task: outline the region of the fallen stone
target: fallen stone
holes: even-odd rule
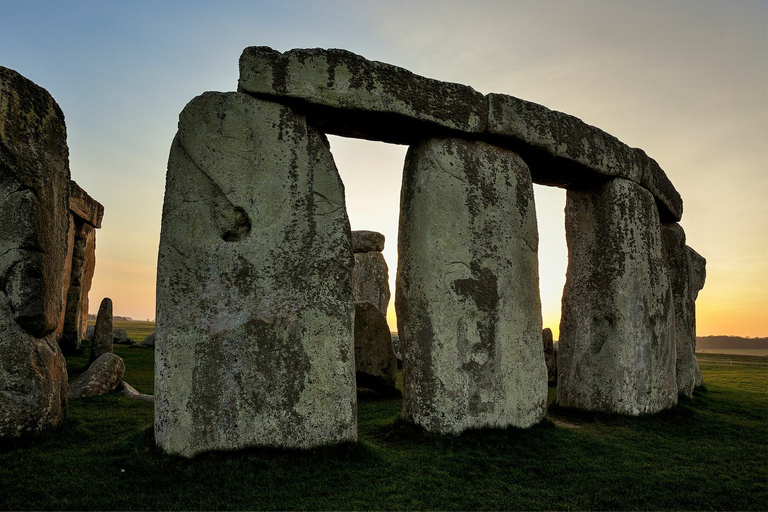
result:
[[[121,381],[125,370],[125,366],[123,360],[117,355],[110,353],[105,353],[95,360],[83,374],[69,386],[69,400],[74,399],[105,394],[117,388]]]
[[[104,354],[113,352],[113,344],[114,338],[112,300],[109,298],[104,298],[101,302],[96,321],[91,346],[91,354],[90,359],[91,363]]]
[[[154,332],[149,335],[145,337],[145,338],[140,344],[141,346],[154,348],[155,344],[155,334]]]
[[[296,49],[281,53],[267,47],[249,47],[244,50],[240,59],[239,91],[295,104],[318,128],[327,133],[387,142],[408,144],[423,138],[428,134],[459,132],[478,134],[485,131],[487,115],[487,104],[482,94],[465,85],[443,82],[419,76],[399,67],[366,59],[349,51],[336,49]]]
[[[390,298],[388,266],[381,252],[364,252],[362,253],[354,253],[354,266],[352,272],[352,290],[355,301],[365,301],[373,303],[386,317]]]
[[[542,335],[545,360],[547,368],[548,380],[549,384],[555,384],[557,381],[557,363],[553,340],[553,335],[550,328],[546,328],[542,330]]]
[[[359,231],[352,231],[351,233],[352,253],[379,252],[383,251],[385,243],[385,238],[383,234],[377,232],[371,231],[357,230]]]
[[[64,116],[59,107],[47,91],[10,69],[0,67],[0,440],[39,433],[62,422],[66,414],[68,389],[66,362],[54,338],[62,310],[63,270],[67,256],[69,163]]]
[[[395,389],[397,374],[397,361],[392,345],[391,333],[385,317],[375,305],[369,302],[355,302],[355,324],[354,328],[356,380],[358,388],[365,388],[387,392]]]
[[[154,402],[154,395],[143,394],[139,392],[125,381],[121,381],[116,390],[122,393],[124,397],[136,400],[143,401]]]
[[[120,328],[113,328],[113,344],[120,344],[125,345],[136,344],[128,335],[127,330]]]
[[[652,194],[639,185],[624,179],[614,179],[594,189],[568,190],[565,216],[569,261],[563,298],[558,360],[558,402],[561,406],[628,415],[651,414],[677,404],[677,386],[675,374],[675,349],[672,295],[663,254],[658,212]]]
[[[192,100],[180,115],[178,132],[170,150],[158,261],[155,366],[155,439],[164,451],[188,457],[210,450],[231,450],[254,446],[302,448],[357,440],[354,347],[354,304],[351,291],[352,256],[343,187],[324,136],[307,125],[306,120],[286,106],[242,94],[209,92]]]
[[[455,139],[431,139],[411,147],[406,158],[400,214],[398,274],[396,292],[398,327],[403,352],[404,394],[402,417],[431,431],[456,434],[471,428],[516,426],[526,428],[538,422],[546,415],[547,377],[541,338],[542,321],[538,286],[537,231],[532,182],[527,167],[515,153],[488,144]]]
[[[648,157],[642,150],[631,148],[613,136],[570,115],[551,110],[541,105],[503,94],[487,94],[489,116],[487,132],[500,144],[508,145],[521,154],[530,167],[534,183],[568,187],[589,185],[600,180],[599,176],[621,177],[642,185],[650,191],[659,204],[662,219],[666,221],[679,221],[683,211],[682,199],[656,161]]]

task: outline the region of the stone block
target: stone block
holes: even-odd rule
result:
[[[557,381],[557,363],[553,340],[553,335],[550,328],[546,328],[542,330],[542,338],[544,351],[545,361],[547,369],[548,383],[554,385]]]
[[[675,347],[672,293],[663,254],[659,216],[652,194],[639,185],[618,177],[596,188],[568,191],[565,216],[569,260],[566,283],[563,295],[558,360],[558,403],[563,406],[588,410],[635,415],[654,413],[677,404],[677,387],[675,373]]]
[[[352,253],[379,252],[383,251],[385,243],[385,238],[383,234],[377,232],[371,231],[358,230],[351,233]]]
[[[91,345],[90,362],[92,363],[104,354],[113,352],[114,335],[113,328],[113,306],[111,298],[104,298],[101,303],[97,315],[93,337],[91,340]]]
[[[354,266],[352,272],[352,288],[355,301],[365,301],[373,303],[386,317],[390,296],[388,267],[382,253],[378,252],[364,252],[362,253],[354,253]]]
[[[84,373],[79,376],[72,384],[69,391],[69,400],[74,399],[105,394],[116,389],[121,384],[123,376],[125,372],[125,365],[122,358],[112,353],[105,353],[95,360]]]
[[[450,132],[482,133],[486,130],[487,106],[483,95],[468,86],[426,78],[399,67],[366,59],[349,51],[337,49],[296,49],[281,53],[267,47],[249,47],[244,50],[240,59],[239,91],[266,97],[272,97],[282,102],[290,102],[307,115],[312,123],[327,133],[395,143],[408,144],[429,135]]]
[[[512,147],[522,155],[531,169],[533,181],[537,183],[568,187],[591,185],[608,177],[619,177],[641,184],[651,192],[658,203],[662,219],[680,221],[683,209],[682,199],[658,164],[641,150],[627,146],[615,137],[570,115],[551,110],[541,105],[503,94],[487,94],[489,116],[487,131],[495,142]]]
[[[411,147],[406,158],[402,189],[398,245],[400,249],[396,293],[398,332],[403,352],[404,385],[403,418],[436,432],[456,434],[468,429],[487,427],[530,427],[546,415],[547,376],[542,345],[537,253],[538,237],[532,184],[528,168],[517,154],[492,145],[456,139],[430,139]]]
[[[180,114],[179,128],[170,151],[162,220],[157,279],[157,319],[155,341],[155,437],[160,448],[189,458],[200,452],[262,446],[301,448],[357,440],[354,352],[354,304],[351,288],[352,256],[343,187],[324,136],[307,125],[305,118],[286,106],[242,94],[208,92],[192,100]]]
[[[74,181],[72,179],[69,183],[70,191],[69,209],[77,216],[94,228],[101,228],[101,225],[104,213],[104,206],[94,199]]]
[[[395,389],[397,377],[397,362],[392,343],[391,333],[385,317],[375,305],[369,302],[355,302],[355,325],[354,330],[356,379],[358,388],[367,388],[375,390],[388,391]]]
[[[47,91],[10,69],[0,67],[0,439],[38,433],[63,421],[66,412],[68,391],[66,362],[55,340],[55,331],[61,315],[63,281],[62,270],[66,264],[69,217],[67,207],[69,174],[68,152],[63,112]]]

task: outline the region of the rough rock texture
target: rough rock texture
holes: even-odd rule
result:
[[[547,369],[548,381],[551,385],[557,382],[557,363],[553,340],[553,335],[550,328],[546,328],[542,330],[542,336],[544,351],[545,361]]]
[[[385,237],[383,234],[372,231],[359,230],[351,232],[352,253],[378,252],[383,251],[385,244]]]
[[[100,229],[104,213],[104,206],[94,199],[86,192],[74,181],[69,181],[70,190],[69,209],[79,218],[94,228]]]
[[[406,160],[401,197],[398,274],[396,292],[398,331],[404,353],[404,397],[402,417],[435,432],[457,433],[470,428],[518,426],[527,427],[539,422],[546,414],[547,378],[541,339],[541,309],[538,289],[537,230],[532,184],[527,167],[516,154],[484,143],[449,139],[431,139],[410,148]]]
[[[154,395],[143,394],[138,391],[125,381],[121,381],[119,385],[116,388],[116,390],[121,392],[125,398],[129,398],[135,400],[143,401],[154,402]]]
[[[153,333],[145,337],[143,341],[140,344],[141,346],[146,347],[154,347],[155,345],[155,334],[153,331]]]
[[[62,272],[67,256],[69,166],[64,117],[59,107],[48,92],[12,70],[0,66],[0,439],[40,432],[62,422],[67,406],[67,379],[66,364],[53,335],[60,317],[62,304]]]
[[[125,371],[125,366],[123,360],[117,355],[110,353],[105,353],[95,360],[84,373],[71,384],[69,391],[69,398],[70,400],[79,398],[104,394],[116,389],[121,382]]]
[[[672,295],[663,255],[659,219],[652,195],[639,185],[623,179],[613,179],[595,189],[568,191],[565,216],[569,261],[562,303],[558,362],[558,402],[561,406],[631,415],[653,413],[677,404],[677,386],[675,376],[675,349]]]
[[[91,325],[86,327],[84,338],[91,340],[92,340],[94,335],[95,329],[95,325]]]
[[[695,269],[693,260],[698,255],[685,244],[685,234],[682,226],[675,224],[662,225],[661,231],[665,258],[671,284],[674,308],[675,328],[674,332],[676,349],[676,376],[679,395],[691,397],[694,389],[701,380],[701,375],[695,355],[696,337],[695,302],[699,291],[703,286],[703,278],[698,278],[704,273]],[[703,270],[705,261],[698,267]]]
[[[381,389],[394,389],[396,385],[397,367],[397,360],[393,348],[390,330],[385,317],[375,305],[369,302],[355,302],[355,323],[354,330],[355,352],[355,363],[357,386],[376,390]]]
[[[397,360],[401,362],[402,360],[402,354],[399,335],[395,334],[392,334],[391,337],[392,341],[393,349],[395,353]]]
[[[562,186],[584,185],[595,180],[595,174],[624,178],[643,185],[651,192],[658,203],[663,218],[678,222],[682,216],[683,206],[682,199],[656,161],[648,157],[642,150],[631,148],[613,136],[570,115],[551,110],[541,105],[502,94],[488,94],[487,98],[489,115],[487,131],[495,141],[510,146],[521,154],[530,167],[534,182]]]
[[[686,252],[688,253],[689,273],[689,304],[693,305],[689,311],[689,321],[692,328],[693,349],[695,355],[696,341],[695,302],[698,296],[698,293],[704,286],[706,278],[706,259],[700,255],[690,247],[686,245]],[[694,376],[694,387],[700,387],[703,383],[703,378],[697,364]]]
[[[416,75],[400,67],[369,60],[345,50],[333,49],[296,49],[282,53],[267,47],[249,47],[244,50],[240,60],[239,91],[269,97],[277,97],[281,102],[292,101],[314,124],[327,133],[397,143],[410,143],[423,138],[425,133],[464,132],[478,134],[485,131],[488,104],[482,94],[467,86],[430,79]]]
[[[114,333],[113,332],[113,307],[111,298],[104,298],[100,305],[95,325],[93,337],[91,340],[91,352],[90,359],[91,363],[104,354],[113,352]]]
[[[155,364],[155,432],[158,445],[168,452],[190,457],[202,451],[235,449],[251,446],[308,447],[357,439],[354,357],[354,303],[351,290],[352,257],[343,188],[325,138],[288,107],[237,93],[206,93],[192,100],[182,111],[169,159],[158,264]]]
[[[373,303],[386,317],[390,296],[388,267],[382,253],[378,252],[365,252],[363,253],[354,253],[354,267],[352,271],[352,288],[355,301],[365,301]]]

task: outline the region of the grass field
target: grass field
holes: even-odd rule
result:
[[[706,386],[674,409],[651,417],[629,418],[572,412],[551,405],[548,418],[535,428],[475,431],[456,437],[433,436],[398,420],[401,400],[361,398],[358,408],[359,443],[305,451],[254,449],[236,453],[204,455],[192,460],[168,456],[155,449],[152,436],[153,404],[129,400],[116,394],[72,401],[65,425],[44,437],[0,448],[0,509],[456,509],[673,509],[768,510],[768,358],[701,354],[699,358]],[[119,346],[114,349],[127,363],[126,380],[143,393],[152,393],[152,350]],[[121,324],[137,342],[152,330],[152,324],[136,322]],[[71,380],[87,365],[87,354],[68,359]],[[554,399],[554,388],[550,388],[550,404]]]

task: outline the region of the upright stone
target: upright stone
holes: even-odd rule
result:
[[[688,298],[689,310],[689,324],[692,328],[693,351],[695,357],[696,339],[695,302],[698,296],[698,293],[704,286],[706,278],[706,259],[700,255],[690,247],[686,246],[686,250],[688,258],[689,278]],[[703,383],[703,378],[697,363],[694,373],[694,387],[700,387]]]
[[[391,335],[385,316],[375,305],[369,302],[355,302],[355,323],[354,327],[355,341],[355,362],[357,386],[376,390],[389,391],[394,389],[396,385],[397,369],[397,361],[393,347]]]
[[[92,363],[102,355],[108,353],[113,353],[113,343],[114,339],[113,326],[113,306],[111,298],[104,298],[101,303],[97,316],[91,347],[90,363]]]
[[[631,415],[654,413],[677,404],[677,386],[675,376],[675,351],[672,296],[663,255],[658,211],[652,195],[639,185],[623,179],[613,179],[594,189],[568,191],[565,216],[569,259],[566,284],[563,295],[558,360],[558,403],[566,407]]]
[[[404,393],[402,417],[432,431],[455,434],[471,428],[516,426],[529,427],[542,419],[546,412],[547,376],[542,347],[537,251],[538,239],[532,184],[528,168],[516,154],[484,143],[452,139],[430,139],[408,149],[402,186],[396,302],[399,335],[403,349]]]
[[[68,386],[65,360],[55,340],[55,333],[62,306],[62,275],[67,253],[69,164],[64,117],[59,107],[47,91],[12,70],[0,66],[0,439],[38,432],[61,423],[66,413]]]
[[[355,301],[362,302],[369,302],[375,305],[386,318],[390,295],[388,267],[382,253],[384,246],[384,235],[370,231],[352,231],[352,248],[354,256],[354,266],[352,274],[352,288]]]
[[[548,381],[549,384],[555,384],[557,381],[557,362],[553,340],[553,335],[550,328],[546,328],[542,330],[542,338],[546,365],[547,369]]]
[[[325,138],[288,107],[237,93],[210,93],[195,98],[183,109],[169,158],[158,265],[155,376],[155,432],[158,445],[168,452],[190,457],[200,452],[258,446],[305,448],[357,439],[353,324],[354,306],[351,289],[352,257],[343,188]]]

